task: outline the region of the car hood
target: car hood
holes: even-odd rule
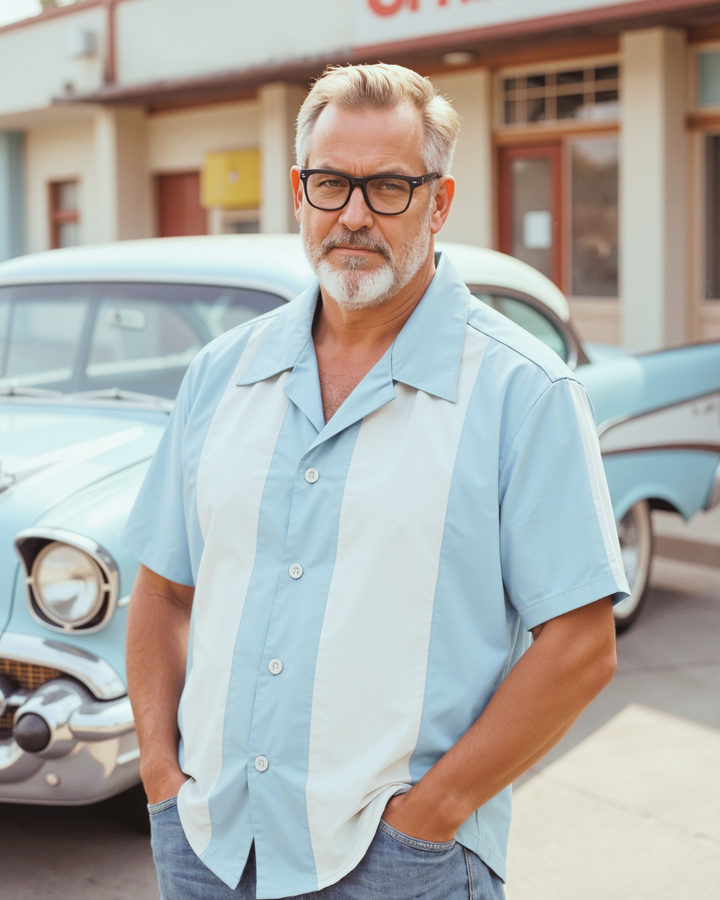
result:
[[[0,402],[0,628],[4,625],[9,607],[17,561],[13,542],[17,532],[30,527],[54,507],[91,485],[152,456],[167,422],[167,415],[159,412],[125,411],[106,408],[8,402]]]

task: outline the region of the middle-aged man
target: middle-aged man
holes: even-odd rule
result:
[[[304,247],[319,281],[289,305],[221,336],[195,357],[124,534],[142,564],[130,605],[127,666],[161,891],[164,900],[304,897],[333,900],[501,898],[510,814],[510,783],[552,748],[615,670],[612,601],[627,591],[593,420],[584,389],[551,350],[472,297],[446,258],[434,254],[433,238],[448,217],[455,186],[449,174],[458,128],[458,116],[427,80],[401,67],[377,65],[331,69],[315,84],[301,109],[292,182]],[[535,641],[523,656],[528,629]]]

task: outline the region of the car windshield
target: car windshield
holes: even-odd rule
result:
[[[501,313],[544,343],[557,354],[564,362],[568,362],[570,353],[567,341],[558,328],[547,315],[535,306],[517,297],[507,296],[478,289],[471,289],[474,295],[479,299]]]
[[[172,284],[103,283],[30,285],[0,288],[0,392],[42,396],[113,389],[174,399],[186,369],[200,348],[218,335],[282,304],[283,298],[272,293],[242,288]]]

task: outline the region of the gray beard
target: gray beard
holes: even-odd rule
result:
[[[379,306],[398,294],[417,274],[428,255],[431,237],[429,226],[432,210],[430,206],[416,237],[406,244],[396,260],[391,247],[384,239],[372,237],[363,231],[353,232],[346,230],[334,233],[325,238],[319,246],[311,246],[301,226],[301,235],[306,256],[321,285],[342,308],[353,310]],[[383,255],[386,263],[379,268],[367,271],[368,259],[352,256],[340,257],[340,269],[328,260],[329,251],[341,244],[375,250]]]

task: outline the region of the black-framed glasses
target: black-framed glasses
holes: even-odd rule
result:
[[[398,215],[404,213],[410,205],[414,191],[418,187],[441,177],[438,172],[416,177],[390,174],[361,177],[354,177],[346,174],[324,169],[300,169],[300,177],[304,186],[305,195],[310,205],[323,211],[337,211],[345,207],[349,201],[353,190],[357,187],[361,188],[366,204],[372,212],[382,215]]]

